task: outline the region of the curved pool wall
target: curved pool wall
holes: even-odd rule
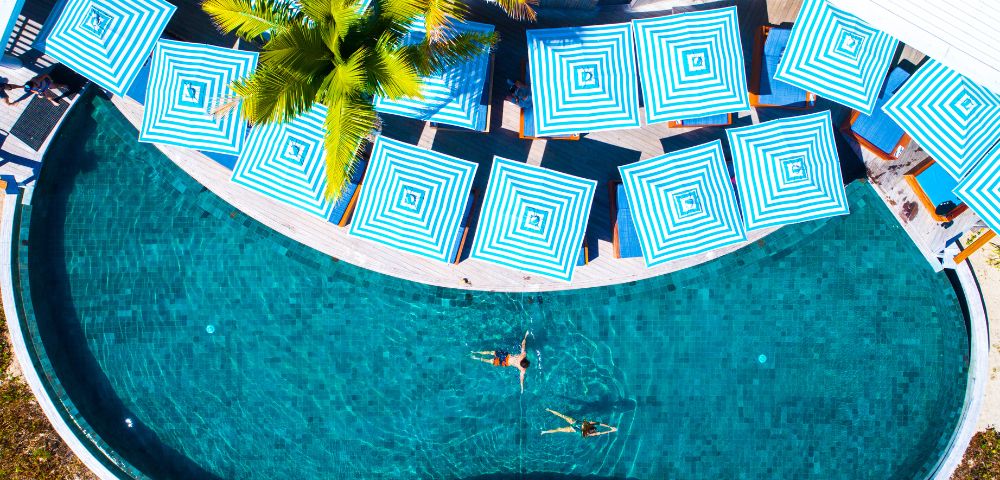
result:
[[[277,235],[214,197],[151,147],[134,143],[134,131],[100,98],[57,143],[46,163],[17,246],[17,273],[28,283],[24,323],[39,333],[29,338],[56,380],[76,406],[73,417],[91,438],[103,438],[111,452],[155,478],[469,477],[531,473],[636,477],[814,478],[914,478],[933,472],[963,410],[970,344],[955,293],[943,275],[934,275],[868,186],[851,184],[852,216],[785,228],[752,246],[700,267],[627,285],[538,295],[470,293],[412,284],[344,265]],[[525,395],[518,395],[512,375],[463,359],[469,350],[515,343],[524,327],[535,331],[528,343],[534,359]],[[537,436],[538,430],[559,426],[545,406],[619,424],[620,433],[584,443],[571,436]]]

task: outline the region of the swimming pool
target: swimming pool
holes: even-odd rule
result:
[[[867,184],[850,185],[851,216],[788,227],[732,255],[673,274],[619,286],[540,294],[475,293],[414,284],[349,266],[284,238],[223,203],[149,146],[136,143],[134,130],[105,99],[83,103],[52,148],[30,205],[23,212],[21,276],[28,278],[33,317],[52,368],[82,417],[116,453],[153,478],[504,478],[511,475],[576,478],[914,478],[933,468],[960,415],[967,381],[969,339],[956,295],[946,277],[932,272]],[[527,328],[533,363],[521,396],[515,373],[470,360],[469,351],[515,346]],[[538,431],[563,426],[546,408],[619,426],[617,434],[583,440],[571,434],[540,436]]]

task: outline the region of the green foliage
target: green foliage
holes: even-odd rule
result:
[[[360,0],[299,0],[299,10],[289,9],[287,0],[203,0],[203,8],[222,32],[235,34],[247,40],[265,40],[255,73],[233,84],[233,90],[242,101],[242,116],[252,124],[286,122],[308,111],[316,103],[327,106],[326,133],[327,195],[336,199],[351,176],[365,143],[377,130],[380,122],[372,106],[375,95],[391,98],[420,97],[421,77],[447,66],[468,60],[493,47],[496,41],[496,34],[457,33],[452,25],[467,15],[465,0],[376,0],[363,12],[359,7]],[[534,19],[533,0],[494,1],[516,18]],[[403,40],[410,27],[422,18],[427,32],[419,43],[404,45]]]
[[[59,480],[72,478],[87,479],[95,478],[61,441],[40,409],[26,384],[10,373],[14,361],[10,345],[7,338],[5,320],[0,309],[0,355],[0,478],[15,480]]]
[[[983,480],[1000,478],[1000,434],[992,426],[986,430],[977,433],[972,439],[961,463],[952,476],[952,480]]]

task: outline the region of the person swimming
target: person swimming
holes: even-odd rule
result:
[[[568,426],[542,431],[541,434],[562,433],[574,433],[579,431],[583,437],[599,436],[616,432],[617,428],[606,424],[584,420],[579,422],[573,418],[550,409],[545,409],[549,412],[559,417],[568,423]],[[606,428],[606,430],[598,430],[598,426]]]
[[[521,343],[521,351],[517,354],[512,354],[503,350],[487,351],[473,351],[471,358],[500,367],[516,367],[520,372],[520,381],[521,391],[523,394],[524,388],[524,380],[527,369],[530,367],[530,361],[527,359],[526,346],[527,335],[531,332],[527,331]]]

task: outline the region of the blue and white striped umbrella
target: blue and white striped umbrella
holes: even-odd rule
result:
[[[897,91],[883,107],[883,111],[899,125],[955,179],[962,179],[1000,138],[1000,96],[983,87],[936,61],[930,59]]]
[[[327,114],[327,107],[316,103],[311,110],[288,123],[258,125],[252,129],[234,168],[232,180],[264,195],[294,206],[325,219],[329,217],[334,202],[324,194],[327,185],[324,141],[325,129],[323,124]]]
[[[116,95],[123,96],[135,78],[176,9],[173,5],[163,0],[68,0],[52,26],[45,43],[45,53]]]
[[[374,106],[379,112],[461,127],[481,131],[486,129],[489,111],[482,98],[488,75],[490,52],[483,52],[472,60],[449,67],[436,74],[422,78],[423,84],[421,88],[422,98],[400,98],[394,100],[379,96],[375,98]],[[455,23],[454,31],[488,34],[493,32],[495,26],[472,22]],[[406,38],[405,43],[418,43],[423,41],[425,31],[422,25],[417,25]]]
[[[470,256],[496,264],[565,281],[570,281],[579,256],[596,187],[596,181],[582,178],[494,156],[494,161]]]
[[[744,223],[748,231],[769,227],[796,223],[850,213],[834,139],[830,111],[824,111],[806,115],[779,119],[745,127],[728,129],[727,134],[733,157],[737,185],[743,213]]]
[[[461,235],[461,224],[467,205],[477,164],[380,136],[376,139],[357,208],[351,223],[350,234],[384,244],[400,250],[447,262],[454,260]]]
[[[640,126],[638,98],[631,23],[577,27],[527,30],[527,38],[535,135],[540,136],[565,135]]]
[[[633,20],[639,60],[639,69],[647,124],[704,117],[750,109],[736,6],[718,9]]]
[[[983,160],[971,170],[965,178],[954,188],[954,193],[966,204],[994,231],[1000,233],[1000,145],[985,156]]]
[[[139,136],[139,141],[177,145],[207,151],[238,155],[244,140],[246,129],[240,115],[240,105],[217,117],[211,111],[236,95],[229,86],[232,82],[248,75],[256,68],[257,52],[249,52],[220,47],[167,40],[160,40],[153,52],[143,120]]]
[[[827,0],[806,0],[793,27],[788,45],[778,66],[775,79],[794,85],[869,115],[873,112],[875,104],[898,44],[898,40],[870,26],[858,17],[828,4]]]
[[[721,247],[745,241],[747,237],[739,212],[720,141],[716,141],[619,167],[646,265],[650,266],[703,253]]]

